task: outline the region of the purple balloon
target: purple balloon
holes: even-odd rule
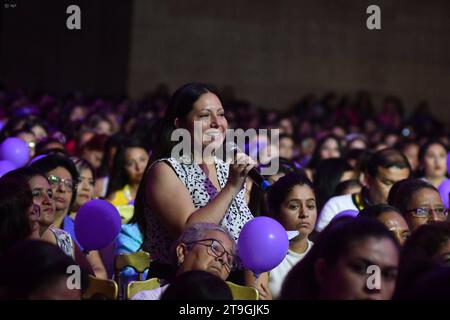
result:
[[[10,171],[15,170],[17,167],[18,166],[14,163],[8,160],[0,160],[0,177],[1,177]]]
[[[104,248],[113,242],[119,233],[121,228],[121,218],[117,209],[110,203],[108,201],[95,199],[88,202],[81,206],[76,215],[75,222],[75,232],[76,238],[84,250],[99,250]]]
[[[342,211],[335,215],[331,221],[333,221],[340,218],[345,217],[356,217],[359,213],[359,211],[351,209],[347,209],[347,210]]]
[[[237,245],[238,254],[244,266],[248,269],[254,272],[256,276],[264,272],[270,271],[280,264],[286,256],[289,248],[289,242],[286,230],[282,225],[272,218],[266,217],[257,217],[247,222],[243,227],[240,233]]]
[[[30,154],[29,148],[26,142],[19,138],[15,137],[5,139],[0,146],[0,159],[4,160],[8,160],[14,163],[19,167],[23,166],[28,162]]]
[[[450,151],[447,156],[447,164],[446,162],[447,166],[447,172],[450,176]]]
[[[445,208],[450,208],[450,185],[450,179],[446,179],[439,185],[438,189]]]

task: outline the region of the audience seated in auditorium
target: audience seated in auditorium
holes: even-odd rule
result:
[[[315,244],[303,260],[298,263],[289,273],[285,279],[281,293],[281,300],[361,300],[374,299],[389,300],[393,295],[397,276],[399,260],[399,245],[392,233],[388,231],[384,225],[374,219],[360,218],[343,218],[336,221],[323,230],[316,240]],[[373,265],[379,266],[373,270]]]

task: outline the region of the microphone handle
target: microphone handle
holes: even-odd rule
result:
[[[270,183],[262,177],[260,173],[256,168],[252,168],[249,172],[248,175],[256,185],[262,189],[264,192],[270,185]],[[237,153],[239,152],[239,148],[233,143],[230,148],[233,153],[233,158],[235,161]]]
[[[262,189],[264,192],[270,185],[270,183],[261,176],[261,175],[256,168],[252,168],[249,172],[248,175],[256,185]]]

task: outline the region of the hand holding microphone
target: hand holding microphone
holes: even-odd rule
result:
[[[232,162],[230,165],[230,169],[229,180],[234,181],[232,183],[236,182],[240,188],[244,182],[246,176],[249,176],[256,185],[264,190],[266,190],[270,185],[270,183],[262,177],[258,170],[255,168],[256,162],[252,158],[241,152],[237,145],[234,143],[230,142],[226,144],[226,151],[230,154],[232,158]],[[235,177],[236,174],[239,177]],[[236,181],[240,179],[240,182]]]

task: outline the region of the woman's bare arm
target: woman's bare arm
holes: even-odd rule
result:
[[[166,227],[172,232],[175,237],[182,233],[185,228],[189,225],[197,222],[220,223],[234,198],[241,189],[247,173],[253,167],[253,163],[249,164],[233,165],[230,166],[230,176],[224,188],[204,207],[197,209],[194,206],[189,192],[168,164],[162,162],[158,162],[152,167],[146,177],[147,181],[146,199],[148,205]]]

